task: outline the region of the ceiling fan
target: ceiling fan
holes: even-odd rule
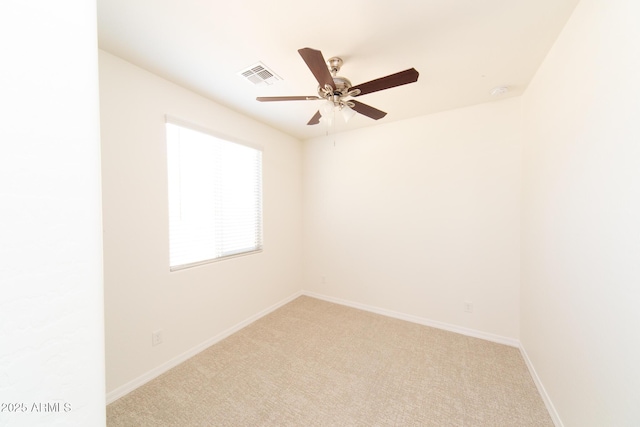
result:
[[[411,83],[417,81],[419,73],[413,68],[373,80],[352,87],[350,80],[336,75],[343,64],[342,58],[332,57],[326,63],[321,51],[310,48],[303,48],[298,51],[318,82],[318,96],[292,96],[270,97],[256,97],[257,101],[263,102],[280,101],[323,100],[329,101],[316,112],[307,125],[314,125],[319,123],[322,116],[337,107],[339,110],[354,111],[376,120],[383,118],[387,113],[363,103],[349,99],[370,93]]]

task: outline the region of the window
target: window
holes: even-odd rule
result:
[[[262,247],[262,150],[216,137],[207,131],[174,119],[166,119],[169,212],[170,270],[176,270],[227,257],[259,251]]]

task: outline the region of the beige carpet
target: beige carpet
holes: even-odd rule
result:
[[[369,426],[553,426],[518,349],[378,315],[307,297],[300,297],[106,407],[108,426]]]

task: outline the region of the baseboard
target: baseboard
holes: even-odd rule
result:
[[[519,348],[520,344],[518,339],[506,337],[485,332],[424,318],[393,311],[355,302],[327,296],[308,291],[301,291],[303,295],[354,308],[383,315],[389,317],[407,321],[448,331],[493,342]]]
[[[519,348],[522,356],[532,377],[537,389],[542,398],[545,405],[551,417],[553,422],[556,427],[565,427],[561,419],[543,385],[522,343],[520,343]]]
[[[117,388],[106,394],[106,404],[109,404],[122,397],[181,363],[185,361],[211,346],[268,314],[272,312],[302,295],[302,292],[297,292],[292,295],[241,322],[198,345],[129,382]]]

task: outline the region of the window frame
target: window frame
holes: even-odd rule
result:
[[[164,122],[164,145],[166,158],[165,167],[165,172],[167,175],[167,186],[166,190],[167,200],[167,216],[168,224],[167,231],[169,232],[168,247],[168,263],[170,272],[182,270],[194,267],[263,252],[264,246],[264,210],[263,206],[264,190],[263,180],[264,176],[263,169],[263,158],[264,150],[262,145],[246,141],[217,132],[210,129],[205,126],[200,125],[166,114]],[[248,250],[244,250],[240,252],[232,251],[229,254],[173,266],[171,264],[171,232],[170,201],[169,161],[167,124],[178,126],[190,130],[205,134],[224,142],[235,144],[250,148],[260,152],[260,175],[259,210],[259,226],[260,234],[259,245],[254,249]]]

